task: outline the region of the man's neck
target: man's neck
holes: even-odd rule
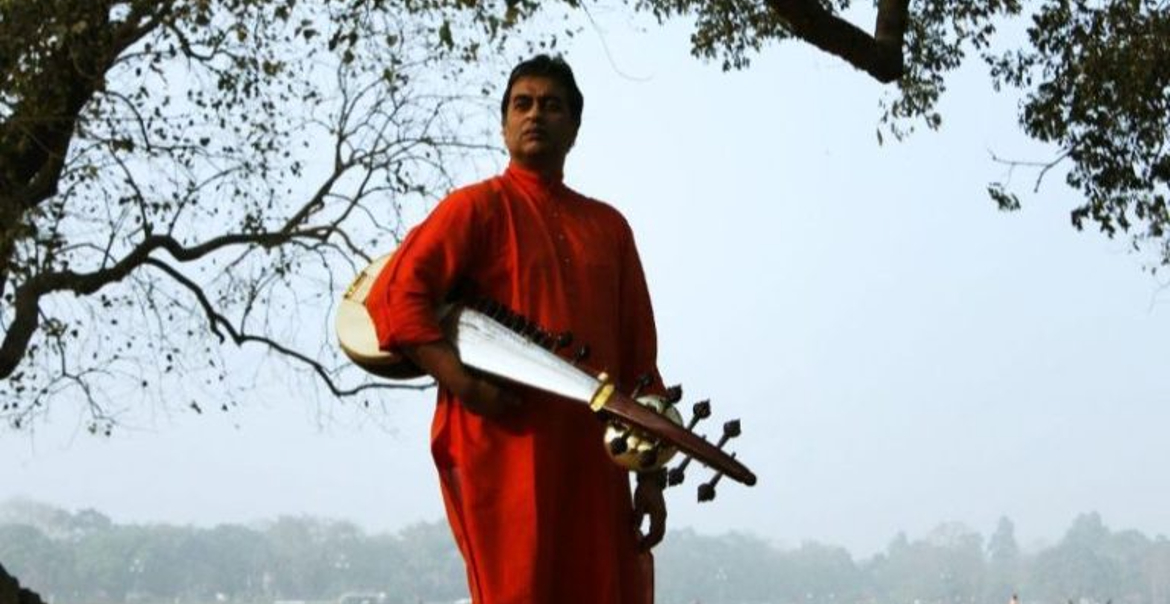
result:
[[[562,180],[563,176],[563,167],[564,163],[563,158],[559,161],[524,160],[516,157],[511,157],[512,162],[520,168],[539,177],[541,180],[549,182],[558,182]]]

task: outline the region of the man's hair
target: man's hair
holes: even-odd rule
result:
[[[554,57],[544,54],[540,54],[518,64],[511,72],[501,103],[501,119],[505,121],[513,85],[519,78],[532,77],[547,78],[557,82],[564,88],[568,96],[567,101],[573,118],[577,125],[580,125],[584,101],[583,96],[577,85],[571,68],[560,56]]]

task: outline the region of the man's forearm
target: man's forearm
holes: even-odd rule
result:
[[[471,382],[474,378],[468,371],[459,358],[455,349],[447,340],[440,340],[433,342],[410,346],[401,347],[402,352],[423,371],[435,378],[441,386],[450,390],[458,395],[467,391]]]

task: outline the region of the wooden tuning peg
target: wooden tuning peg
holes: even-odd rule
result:
[[[708,482],[704,483],[698,487],[698,502],[705,502],[713,500],[716,495],[716,486],[724,474],[718,471]],[[723,426],[723,433],[717,443],[717,447],[722,449],[729,440],[741,435],[741,425],[739,419],[726,421]],[[734,458],[736,455],[733,453],[730,455]]]
[[[653,380],[651,373],[644,373],[637,378],[634,389],[631,393],[630,398],[635,400],[640,395],[642,390],[649,386]]]
[[[688,424],[687,429],[692,431],[699,421],[710,417],[711,413],[710,400],[703,400],[694,404],[692,410],[692,417]]]
[[[664,399],[665,405],[670,406],[676,404],[682,399],[683,391],[681,384],[671,386],[666,390]]]
[[[723,476],[723,472],[718,472],[708,481],[700,485],[697,490],[697,498],[700,503],[714,500],[716,496],[716,486]],[[736,454],[732,453],[733,459]]]
[[[725,422],[723,429],[723,433],[717,444],[717,447],[722,449],[725,444],[731,439],[741,435],[741,430],[740,421],[737,419]]]
[[[572,360],[572,363],[575,364],[579,363],[588,357],[590,353],[590,349],[588,345],[581,345],[578,349]]]
[[[700,485],[697,489],[697,499],[699,503],[708,502],[714,500],[716,496],[716,486],[718,482],[722,477],[722,473],[717,473],[711,480]]]
[[[710,400],[704,400],[694,403],[692,410],[692,416],[687,426],[687,431],[693,431],[697,424],[704,419],[708,418],[711,413]],[[668,486],[676,486],[682,483],[685,479],[685,471],[691,461],[691,457],[687,456],[681,461],[679,465],[669,470],[667,476],[667,482]]]
[[[574,338],[572,332],[568,331],[564,331],[556,337],[555,348],[559,350],[568,347],[572,343]]]

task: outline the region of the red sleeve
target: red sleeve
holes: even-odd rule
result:
[[[414,345],[437,341],[444,337],[434,311],[466,272],[469,259],[477,257],[476,251],[480,244],[481,211],[476,210],[482,200],[475,187],[456,191],[439,203],[423,222],[410,231],[376,280],[366,300],[366,306],[374,323],[380,347],[387,350],[406,345]]]
[[[648,373],[652,376],[652,383],[643,391],[662,394],[665,388],[657,366],[657,332],[651,301],[642,266],[629,225],[622,219],[623,235],[621,262],[620,303],[623,365],[628,379],[633,380]]]

